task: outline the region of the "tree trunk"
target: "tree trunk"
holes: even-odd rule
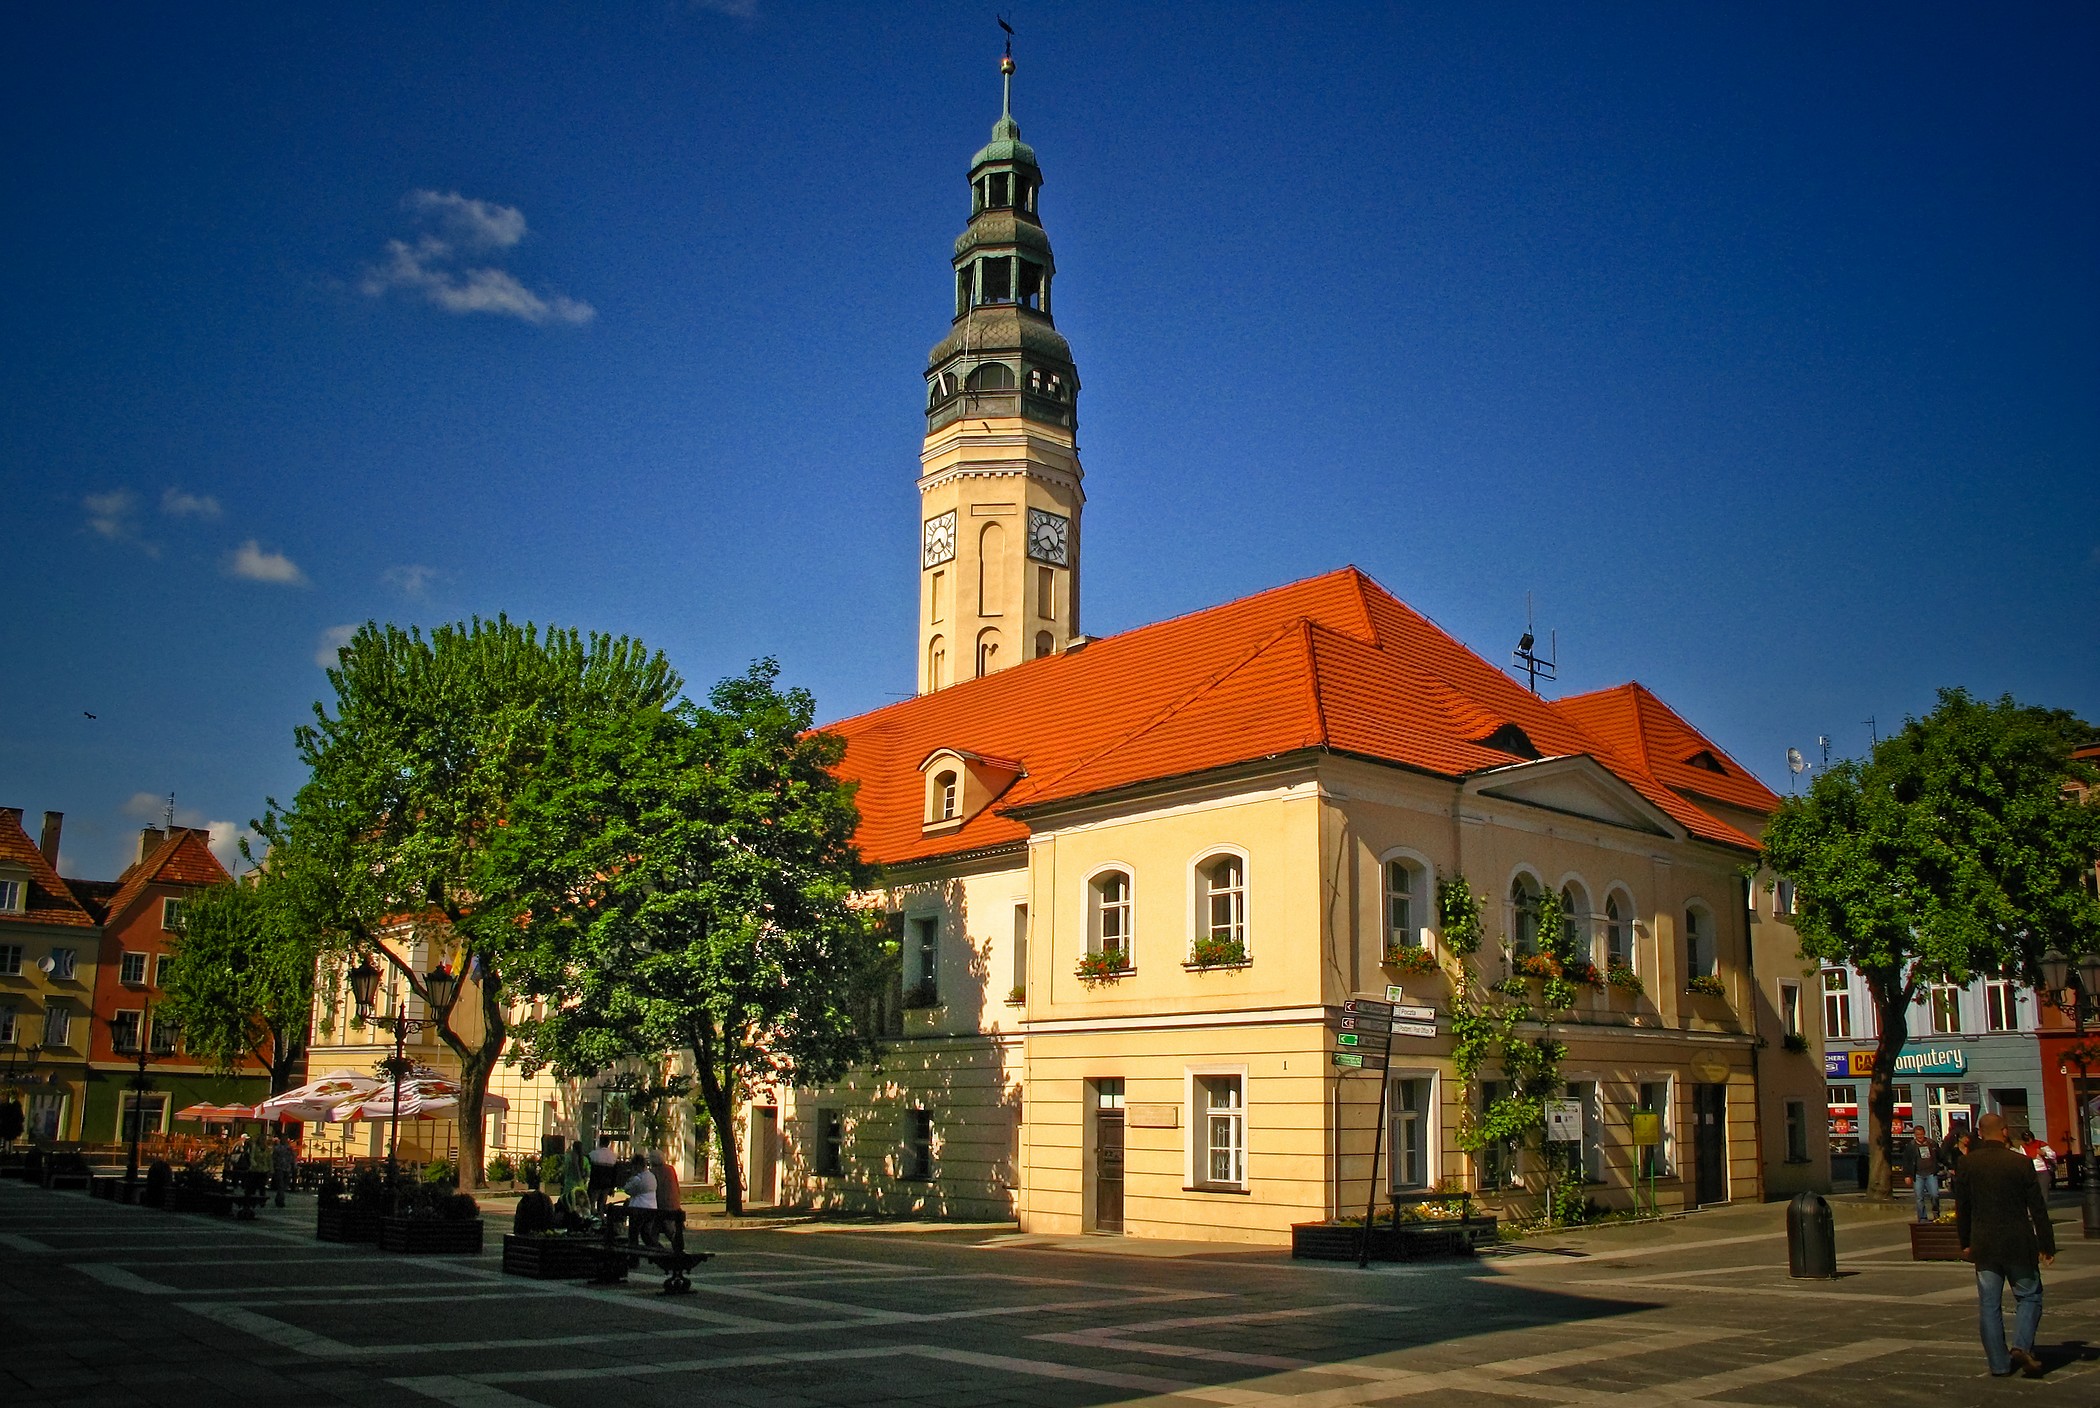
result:
[[[1908,1038],[1907,1019],[1913,992],[1895,973],[1862,972],[1876,1011],[1879,1032],[1869,1084],[1868,1189],[1870,1196],[1886,1199],[1893,1196],[1893,1087],[1897,1059]]]
[[[731,1086],[722,1078],[713,1058],[714,1044],[704,1032],[695,1031],[692,1052],[704,1102],[717,1132],[717,1141],[722,1163],[725,1209],[729,1216],[741,1216],[743,1211],[743,1178],[738,1153]]]
[[[487,1088],[507,1039],[507,1024],[500,995],[502,981],[485,962],[477,986],[482,1005],[483,1036],[478,1046],[471,1048],[453,1034],[448,1018],[439,1031],[461,1060],[461,1077],[457,1122],[459,1134],[459,1188],[465,1192],[484,1188],[485,1132],[484,1112]]]

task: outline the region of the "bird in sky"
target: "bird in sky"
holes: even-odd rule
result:
[[[94,720],[98,717],[94,713],[86,711],[82,711],[84,717],[90,720]]]

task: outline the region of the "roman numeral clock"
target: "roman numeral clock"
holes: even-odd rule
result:
[[[1031,507],[1028,512],[1027,545],[1028,556],[1035,560],[1058,566],[1068,566],[1070,520],[1066,517]]]

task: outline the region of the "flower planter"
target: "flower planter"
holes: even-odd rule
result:
[[[233,1210],[233,1198],[230,1193],[206,1189],[174,1187],[168,1190],[164,1206],[166,1211],[223,1217],[230,1217]]]
[[[467,1219],[383,1217],[377,1240],[380,1251],[401,1254],[478,1254],[483,1248],[483,1222],[479,1217]]]
[[[1957,1225],[1953,1223],[1914,1223],[1909,1224],[1912,1255],[1914,1261],[1962,1261]]]
[[[321,1204],[317,1211],[316,1240],[343,1243],[378,1243],[380,1236],[380,1227],[385,1217],[377,1208],[362,1208],[343,1203]]]
[[[594,1247],[600,1245],[587,1238],[568,1236],[525,1236],[506,1234],[503,1239],[502,1271],[506,1274],[536,1279],[574,1280],[591,1278],[598,1273],[598,1257]]]
[[[1466,1256],[1497,1241],[1497,1221],[1492,1215],[1464,1218],[1376,1224],[1371,1233],[1370,1258],[1375,1261],[1407,1261],[1436,1256]],[[1362,1253],[1362,1227],[1321,1221],[1292,1225],[1292,1257],[1299,1259],[1356,1261]]]

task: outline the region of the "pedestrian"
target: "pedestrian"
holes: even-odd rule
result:
[[[1938,1152],[1922,1126],[1914,1126],[1914,1185],[1915,1221],[1922,1223],[1938,1220],[1940,1212],[1940,1190],[1937,1172]],[[1930,1216],[1926,1213],[1929,1204]]]
[[[628,1196],[628,1241],[630,1246],[641,1246],[646,1242],[654,1246],[657,1184],[647,1162],[638,1159],[634,1174],[622,1185]]]
[[[617,1173],[619,1158],[612,1148],[612,1135],[599,1134],[596,1147],[589,1152],[589,1192],[593,1212],[601,1216],[606,1199],[619,1183]]]
[[[2057,1250],[2046,1202],[2029,1159],[2007,1146],[2008,1130],[2004,1117],[1992,1112],[1978,1122],[1976,1138],[1963,1163],[1955,1194],[1958,1236],[1964,1258],[1974,1265],[1979,1297],[1979,1328],[1992,1375],[2003,1377],[2018,1369],[2032,1377],[2043,1369],[2033,1350],[2044,1303],[2040,1269],[2052,1263]],[[2002,1305],[2003,1290],[2010,1284],[2017,1303],[2012,1346],[2006,1344]]]
[[[283,1209],[286,1204],[286,1196],[295,1178],[297,1165],[296,1152],[284,1131],[280,1129],[271,1150],[271,1181],[276,1208]]]
[[[2021,1145],[2022,1152],[2031,1160],[2037,1179],[2045,1196],[2054,1190],[2056,1161],[2055,1151],[2043,1140],[2035,1136],[2031,1130],[2026,1130]]]
[[[659,1245],[661,1237],[667,1234],[673,1225],[683,1226],[682,1195],[680,1181],[673,1167],[660,1151],[653,1149],[646,1154],[648,1167],[656,1182],[656,1197],[655,1228],[651,1238],[652,1246]]]
[[[569,1217],[579,1225],[589,1221],[594,1211],[589,1192],[593,1167],[584,1150],[580,1140],[571,1140],[563,1161],[561,1177],[561,1202]]]

